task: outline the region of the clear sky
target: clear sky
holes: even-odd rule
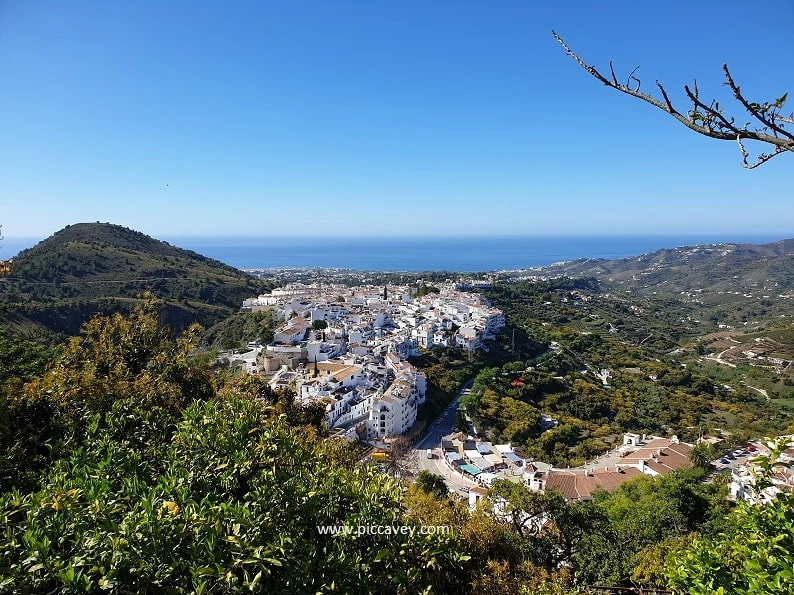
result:
[[[794,237],[794,156],[782,155],[755,171],[742,170],[737,145],[701,138],[651,107],[602,86],[567,58],[550,33],[555,28],[587,62],[606,69],[611,58],[622,76],[638,65],[642,88],[650,91],[657,77],[679,99],[682,85],[697,77],[702,94],[727,99],[720,66],[726,61],[748,97],[767,101],[794,89],[794,4],[785,0],[770,0],[760,5],[737,0],[645,2],[426,1],[93,1],[1,0],[0,5],[0,218],[6,237],[44,237],[72,222],[106,220],[159,236],[311,236],[554,234],[768,233]]]

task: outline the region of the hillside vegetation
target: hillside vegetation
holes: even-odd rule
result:
[[[20,253],[14,262],[12,274],[0,280],[0,310],[3,328],[14,333],[36,338],[49,336],[62,337],[76,334],[82,324],[95,313],[129,312],[146,288],[165,301],[162,310],[163,321],[181,331],[194,321],[208,327],[238,310],[243,299],[266,290],[268,285],[234,268],[191,251],[184,250],[125,227],[106,223],[82,223],[69,226],[31,248]]]
[[[759,246],[730,244],[684,247],[616,260],[583,259],[536,270],[546,281],[520,281],[503,274],[485,295],[507,315],[508,327],[498,341],[514,336],[516,344],[480,372],[467,403],[471,415],[493,439],[520,442],[530,455],[559,465],[578,464],[619,443],[625,431],[675,435],[692,441],[703,433],[725,434],[733,441],[794,431],[794,320],[794,239]],[[551,415],[559,423],[551,430],[538,423],[541,414]],[[544,349],[524,350],[525,338]]]
[[[202,346],[227,349],[233,349],[241,347],[251,341],[258,341],[264,344],[270,343],[273,339],[275,323],[273,319],[271,311],[248,313],[236,313],[207,329],[202,338]]]
[[[794,238],[762,245],[729,243],[697,246],[686,246],[660,250],[647,254],[614,260],[596,259],[580,259],[535,269],[544,275],[579,277],[594,277],[622,288],[638,291],[661,291],[665,293],[705,290],[717,292],[741,289],[774,289],[779,292],[794,288]]]
[[[584,595],[587,584],[674,586],[691,593],[791,593],[792,498],[756,508],[728,503],[724,484],[703,482],[703,470],[689,470],[658,479],[643,476],[589,502],[565,502],[557,492],[539,493],[511,481],[499,480],[476,511],[430,478],[405,486],[360,459],[356,445],[326,438],[323,406],[299,404],[291,391],[274,391],[259,377],[213,371],[205,358],[192,357],[200,334],[195,325],[176,339],[158,324],[157,302],[148,297],[129,316],[95,317],[51,359],[36,343],[0,338],[0,389],[0,593],[345,593],[388,594],[443,593],[513,595]],[[319,531],[321,527],[348,528],[334,535]],[[419,527],[445,528],[423,533]],[[494,516],[495,506],[508,514]]]

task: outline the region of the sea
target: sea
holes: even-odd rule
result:
[[[614,259],[635,256],[665,248],[731,242],[762,244],[783,239],[780,235],[720,235],[598,236],[447,237],[429,238],[425,237],[351,238],[328,236],[320,238],[191,237],[169,237],[161,238],[176,246],[191,250],[241,269],[292,268],[339,268],[372,271],[431,271],[469,272],[524,269],[583,258]],[[36,243],[36,239],[7,237],[0,244],[0,258],[6,258]]]

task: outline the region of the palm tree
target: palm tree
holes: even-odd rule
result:
[[[690,455],[690,460],[695,467],[700,467],[707,470],[710,467],[711,461],[717,458],[718,453],[714,445],[704,442],[700,442],[695,445]]]

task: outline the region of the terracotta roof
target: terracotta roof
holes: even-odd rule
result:
[[[627,463],[634,464],[642,462],[657,473],[666,474],[674,470],[681,469],[691,466],[690,457],[692,447],[683,443],[673,443],[666,439],[654,439],[637,450],[625,456],[623,460]]]
[[[351,365],[349,366],[345,366],[343,369],[335,371],[332,373],[334,377],[338,381],[340,381],[362,371],[362,367],[355,365]]]
[[[349,367],[349,364],[328,362],[317,362],[317,369],[324,373],[331,374],[342,370]],[[315,363],[311,363],[310,366],[313,367]]]
[[[555,490],[561,493],[566,500],[588,500],[593,498],[593,494],[599,489],[610,491],[615,489],[624,482],[643,474],[637,469],[632,467],[622,467],[621,471],[611,470],[599,470],[586,475],[583,471],[560,471],[556,470],[549,472],[546,484],[546,490]]]

